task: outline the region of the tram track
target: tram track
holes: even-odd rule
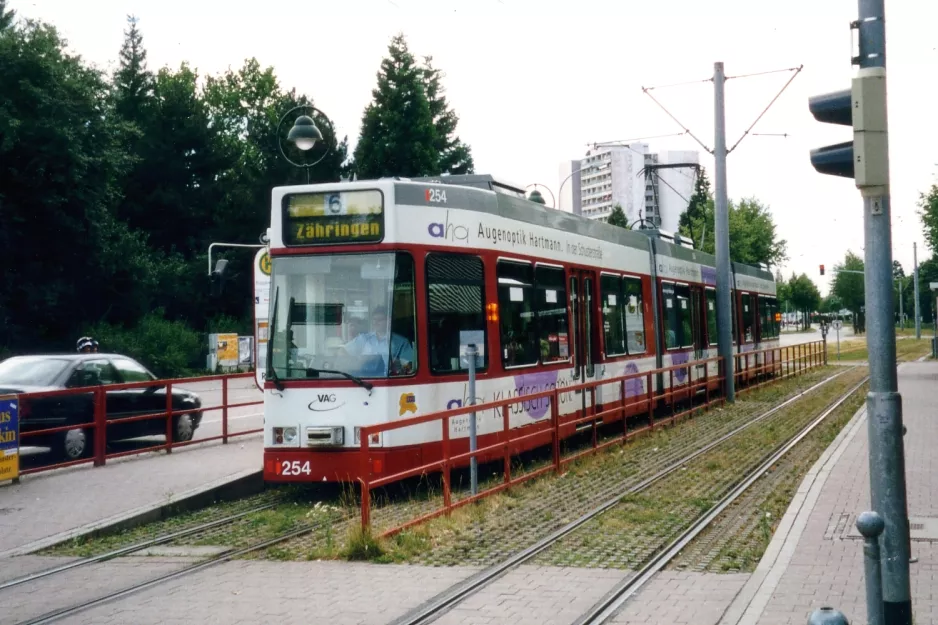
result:
[[[349,520],[341,515],[334,515],[333,517],[310,523],[275,536],[240,548],[231,548],[206,559],[186,565],[179,569],[163,574],[70,606],[50,611],[23,621],[19,621],[16,625],[37,625],[55,622],[68,617],[147,589],[203,570],[257,551],[261,551],[292,539],[302,537],[332,524]],[[223,521],[232,522],[259,510],[251,510],[206,524],[202,527],[184,530],[149,541],[147,545],[140,544],[127,547],[92,558],[88,558],[74,564],[81,566],[104,561],[105,557],[112,559],[145,549],[155,544],[160,544],[201,531],[222,525]],[[6,588],[36,580],[76,568],[66,565],[8,582]],[[258,509],[272,508],[275,504],[268,504]]]
[[[407,615],[394,621],[394,625],[414,625],[432,622],[509,571],[527,562],[588,522],[619,504],[622,498],[646,490],[692,461],[757,424],[766,420],[818,389],[858,367],[850,367],[828,377],[790,397],[776,406],[694,451],[674,461],[643,481],[615,493],[610,499],[529,547],[444,592]],[[351,522],[351,516],[339,513],[242,547],[233,547],[207,558],[114,591],[104,592],[98,597],[46,612],[17,623],[17,625],[36,625],[55,622],[156,586],[187,576],[228,561],[309,535],[328,526]],[[192,527],[176,531],[80,560],[11,580],[0,585],[2,591],[97,563],[102,563],[237,522],[259,512],[273,508],[278,504],[269,502],[257,507]],[[837,406],[855,391],[856,386],[842,397]],[[626,598],[634,592],[625,588]]]
[[[455,585],[408,613],[393,621],[391,625],[425,625],[435,621],[470,597],[478,593],[498,579],[544,552],[604,513],[618,506],[623,498],[641,493],[680,470],[688,464],[755,425],[763,422],[826,384],[857,368],[852,367],[823,380],[693,452],[673,462],[646,479],[618,492],[611,498],[527,548]],[[636,574],[617,585],[595,605],[577,620],[575,625],[591,625],[606,622],[642,586],[660,570],[772,466],[866,383],[867,375],[860,383],[853,386],[779,447],[774,450],[729,493],[701,516],[675,540],[641,567]]]

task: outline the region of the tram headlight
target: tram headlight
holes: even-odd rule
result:
[[[297,428],[293,427],[288,427],[283,429],[283,438],[284,442],[288,444],[292,443],[296,440],[297,436]]]

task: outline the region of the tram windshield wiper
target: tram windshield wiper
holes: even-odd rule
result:
[[[306,368],[306,376],[309,377],[318,378],[322,374],[329,374],[338,375],[350,380],[369,391],[369,394],[374,386],[371,383],[351,374],[341,371],[328,369]]]

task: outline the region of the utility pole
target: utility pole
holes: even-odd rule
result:
[[[727,183],[726,164],[727,156],[725,126],[725,107],[724,94],[725,78],[723,62],[715,62],[714,67],[714,95],[715,137],[713,154],[715,159],[715,234],[718,337],[718,353],[723,356],[725,397],[729,403],[735,402],[734,358],[732,342],[731,297],[731,282],[729,249]]]
[[[870,378],[870,391],[867,397],[871,506],[885,521],[885,530],[882,536],[882,597],[884,622],[890,625],[912,625],[912,615],[909,569],[910,549],[901,406],[897,383],[891,236],[889,179],[884,0],[858,0],[859,19],[850,26],[858,31],[859,55],[851,61],[860,67],[850,89],[809,99],[809,108],[818,121],[853,126],[853,141],[812,150],[811,162],[819,173],[853,178],[862,195],[865,238],[865,290]]]
[[[735,150],[800,72],[803,66],[754,74],[726,77],[723,62],[715,62],[712,80],[714,84],[715,120],[715,143],[713,151],[671,113],[650,93],[659,87],[642,87],[643,91],[683,129],[683,134],[689,135],[709,153],[713,154],[715,159],[714,176],[716,276],[717,295],[716,300],[718,328],[718,355],[723,358],[725,399],[731,403],[735,401],[734,358],[732,341],[731,266],[729,255],[728,209],[726,168],[727,156]],[[727,147],[725,124],[724,86],[727,78],[745,78],[750,76],[793,71],[789,79],[764,109],[731,147]],[[666,86],[672,87],[703,82],[698,80],[687,83],[678,83]]]
[[[891,222],[889,171],[884,0],[858,0],[859,70],[854,82],[854,101],[862,104],[854,122],[855,142],[862,146],[858,156],[864,159],[857,180],[864,203],[866,298],[870,376],[870,390],[867,401],[872,508],[885,520],[885,530],[882,536],[883,612],[885,624],[912,625],[912,614],[909,563],[911,558],[905,473],[901,395],[898,391],[895,334],[892,318],[893,309]]]
[[[921,323],[920,312],[919,289],[919,275],[917,257],[917,242],[913,242],[914,274],[914,301],[915,329],[915,335],[917,340],[921,340]]]

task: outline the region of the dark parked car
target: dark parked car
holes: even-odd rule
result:
[[[157,381],[156,376],[130,357],[113,354],[86,353],[61,355],[19,356],[0,362],[0,395],[15,394],[78,388],[90,388],[108,384]],[[166,434],[166,419],[149,419],[126,423],[121,420],[135,416],[155,413],[166,410],[166,387],[156,384],[148,387],[109,391],[106,395],[108,441]],[[93,422],[93,394],[83,393],[74,395],[21,400],[19,429],[22,433],[69,425]],[[93,429],[75,429],[48,435],[24,438],[24,445],[47,447],[71,460],[90,455],[93,450]],[[197,394],[173,387],[172,398],[173,410],[188,410],[173,417],[173,441],[190,441],[202,418],[201,400]]]

